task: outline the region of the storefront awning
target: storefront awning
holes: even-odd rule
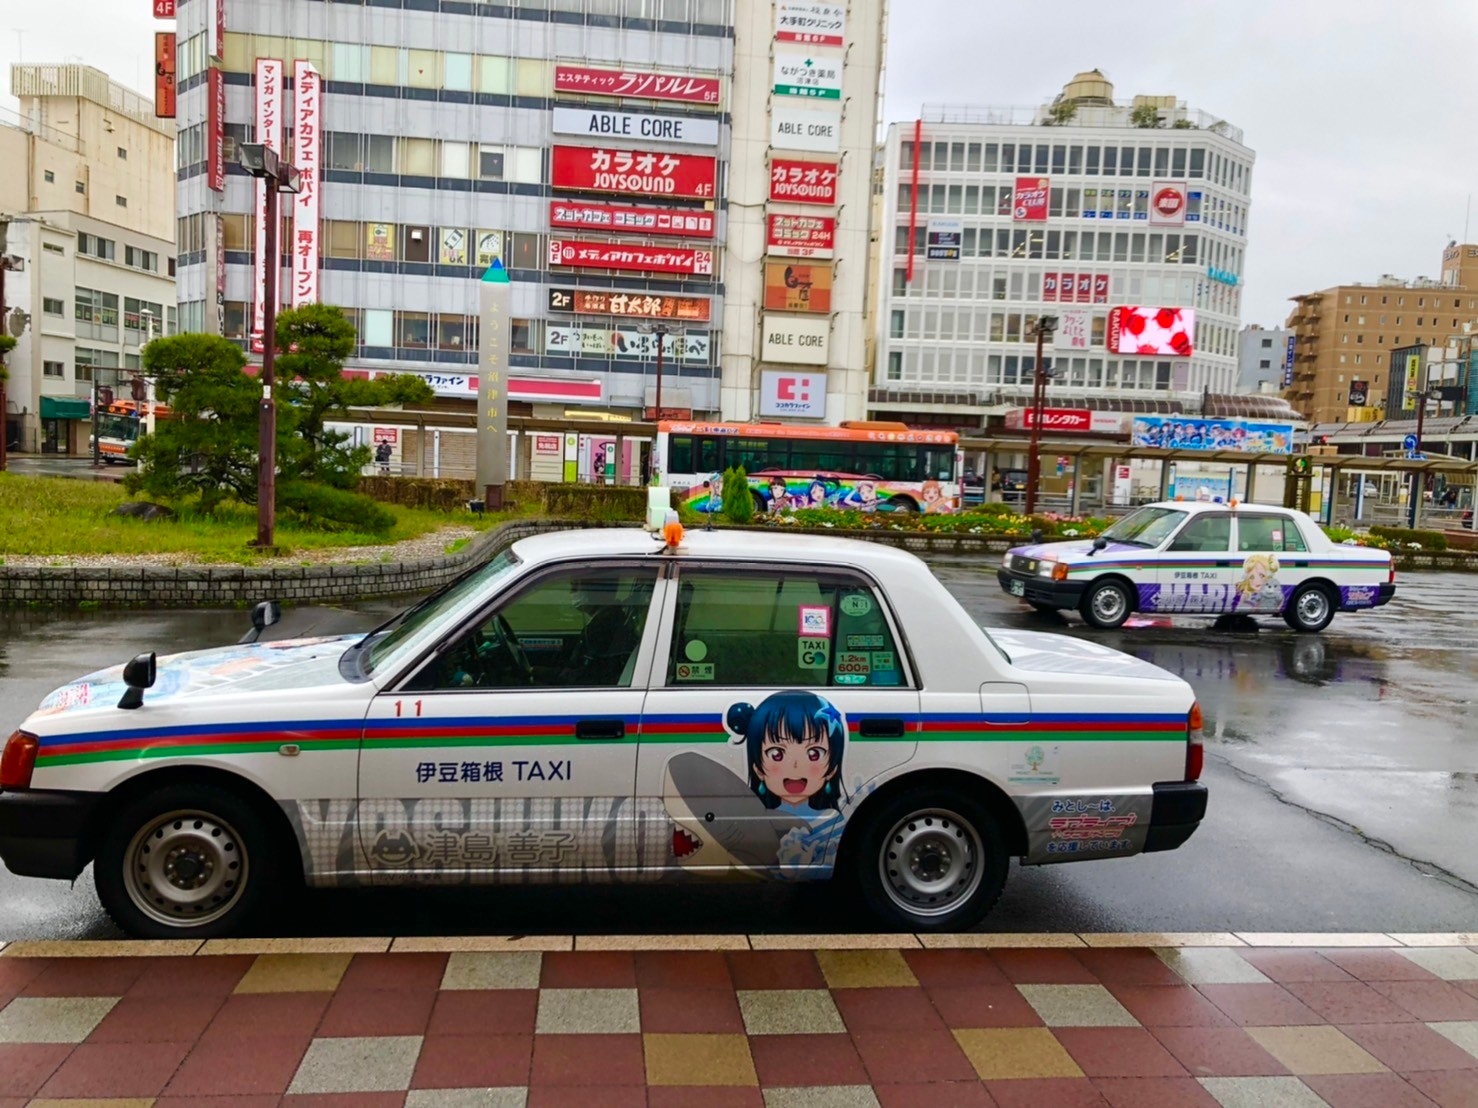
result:
[[[41,396],[40,401],[40,415],[42,419],[75,420],[86,420],[91,418],[90,402],[83,398],[48,396]]]

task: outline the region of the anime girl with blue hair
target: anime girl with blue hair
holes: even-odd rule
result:
[[[773,693],[756,708],[744,703],[731,706],[726,717],[727,727],[745,742],[749,787],[767,808],[813,821],[823,812],[835,812],[841,805],[840,775],[847,734],[845,718],[837,708],[812,692],[794,690]]]

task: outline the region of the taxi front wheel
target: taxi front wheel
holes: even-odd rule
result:
[[[890,928],[914,932],[965,930],[979,923],[995,904],[1003,889],[1010,861],[998,823],[985,807],[960,791],[922,787],[901,792],[872,812],[852,860],[854,879],[869,910]]]
[[[1080,611],[1086,622],[1099,629],[1110,630],[1118,628],[1126,621],[1132,610],[1132,604],[1128,585],[1116,579],[1092,583],[1082,596]]]
[[[126,933],[139,938],[207,938],[231,934],[263,905],[266,890],[277,884],[278,867],[272,857],[270,829],[255,806],[236,793],[211,784],[181,782],[164,786],[128,801],[116,812],[106,828],[95,859],[94,878],[99,898],[110,916]]]

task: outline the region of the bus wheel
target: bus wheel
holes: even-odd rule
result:
[[[902,514],[910,514],[917,513],[918,507],[914,501],[906,497],[895,497],[888,500],[892,511]]]

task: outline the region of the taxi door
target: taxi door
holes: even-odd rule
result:
[[[1172,539],[1159,559],[1155,574],[1157,586],[1153,598],[1155,604],[1144,603],[1144,608],[1163,614],[1220,614],[1234,610],[1238,562],[1234,558],[1232,547],[1232,514],[1228,511],[1213,511],[1195,514]]]
[[[845,821],[882,773],[913,758],[921,725],[918,685],[884,597],[868,580],[844,570],[682,563],[669,586],[650,690],[645,703],[637,776],[637,804],[660,807],[669,822],[668,871],[737,876],[827,877],[831,874]]]
[[[1310,556],[1296,521],[1276,513],[1241,510],[1237,513],[1236,556],[1237,579],[1234,586],[1236,611],[1265,614],[1280,613],[1299,584],[1314,575],[1308,565]]]
[[[616,872],[642,868],[630,827],[641,715],[658,622],[651,617],[662,596],[661,568],[650,561],[615,560],[552,568],[537,575],[450,634],[407,675],[374,698],[366,719],[360,761],[359,839],[365,865],[376,883],[559,882],[610,880]]]

